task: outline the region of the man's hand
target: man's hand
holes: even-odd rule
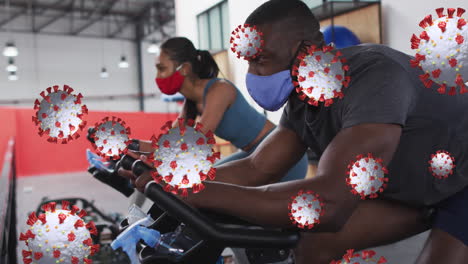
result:
[[[148,182],[153,181],[153,179],[150,171],[146,171],[148,172],[145,172],[137,178],[134,184],[137,189],[141,192],[144,193],[145,188]]]
[[[119,176],[129,179],[132,183],[142,194],[147,183],[153,180],[151,175],[151,171],[150,170],[146,171],[141,175],[138,177],[130,170],[126,170],[123,168],[119,168],[118,172]],[[144,163],[153,168],[153,164],[149,163],[146,155],[142,155],[138,152],[131,152],[129,151],[126,155],[133,157],[133,158],[142,160]]]
[[[87,140],[93,144],[95,143],[95,141],[93,137],[92,136],[96,131],[94,127],[89,127],[87,133]]]

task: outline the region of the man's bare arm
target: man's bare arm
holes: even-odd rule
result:
[[[347,166],[357,155],[371,153],[383,159],[385,165],[389,163],[398,145],[401,132],[401,127],[397,125],[385,124],[364,124],[342,130],[333,140],[323,154],[318,167],[317,176],[312,179],[303,180],[257,187],[246,187],[216,182],[207,182],[205,190],[197,194],[190,195],[188,202],[197,207],[210,209],[237,216],[254,223],[270,226],[285,227],[292,226],[288,215],[289,211],[288,205],[292,196],[296,195],[299,190],[311,190],[319,194],[325,201],[325,215],[320,218],[321,222],[318,227],[318,231],[338,231],[345,223],[357,205],[359,198],[351,193],[345,181]],[[257,160],[260,164],[263,160]]]
[[[265,139],[262,142],[252,154],[245,158],[227,163],[217,167],[217,176],[216,181],[246,186],[256,186],[263,185],[279,181],[303,156],[306,150],[304,144],[293,131],[279,126]]]
[[[278,127],[263,141],[251,155],[245,158],[227,163],[217,167],[216,180],[214,181],[245,186],[256,186],[263,185],[278,181],[286,175],[287,171],[303,157],[306,149],[303,143],[292,130]],[[152,179],[149,173],[145,173],[136,180],[136,187],[142,192],[147,182],[151,181]],[[131,172],[121,172],[121,176],[127,176]]]

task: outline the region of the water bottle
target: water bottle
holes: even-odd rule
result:
[[[222,256],[220,256],[216,263],[217,264],[224,264],[224,257]]]
[[[179,232],[172,232],[161,235],[158,231],[147,227],[151,220],[152,219],[148,216],[137,221],[124,230],[111,244],[113,250],[120,248],[127,254],[132,264],[139,264],[139,258],[136,249],[136,245],[141,239],[149,246],[155,249],[157,254],[176,255],[182,255],[185,251],[181,248],[177,247],[176,241],[184,241],[184,236]]]
[[[162,234],[159,240],[154,247],[155,252],[159,254],[166,255],[182,255],[185,251],[183,247],[179,245],[181,240],[186,238],[182,237],[181,234],[175,232],[172,232],[168,233]]]
[[[164,255],[168,254],[171,255],[183,255],[185,251],[193,247],[197,242],[187,236],[182,232],[184,227],[185,226],[181,225],[173,232],[162,234],[159,240],[153,248],[157,252]]]
[[[160,236],[160,240],[154,248],[156,252],[160,254],[167,255],[183,255],[185,251],[186,251],[193,247],[197,242],[187,236],[183,233],[184,225],[182,223],[174,232],[166,233]],[[224,257],[221,255],[215,264],[224,264]]]

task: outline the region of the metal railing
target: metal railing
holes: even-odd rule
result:
[[[16,201],[15,192],[16,178],[15,171],[14,148],[14,138],[11,138],[8,142],[2,163],[0,163],[1,168],[0,175],[0,263],[5,264],[16,264],[16,248],[17,244],[16,229]]]

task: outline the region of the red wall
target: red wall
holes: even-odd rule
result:
[[[3,160],[4,156],[7,146],[8,141],[10,138],[15,136],[16,129],[16,125],[15,110],[9,109],[4,109],[0,108],[0,163],[0,170],[3,163]]]
[[[92,149],[91,143],[86,138],[87,130],[88,126],[92,126],[106,116],[114,116],[122,118],[131,129],[131,138],[135,138],[148,140],[154,134],[159,134],[161,126],[168,120],[172,120],[176,118],[176,114],[149,113],[105,112],[92,111],[83,118],[89,123],[86,128],[79,133],[81,137],[66,144],[55,144],[46,141],[46,137],[41,137],[37,134],[38,130],[31,118],[34,114],[33,109],[16,109],[0,108],[0,117],[1,123],[4,128],[0,129],[0,157],[5,150],[7,139],[12,135],[16,135],[16,156],[17,176],[22,177],[49,174],[58,174],[68,172],[85,171],[88,166],[86,158],[86,149]]]

